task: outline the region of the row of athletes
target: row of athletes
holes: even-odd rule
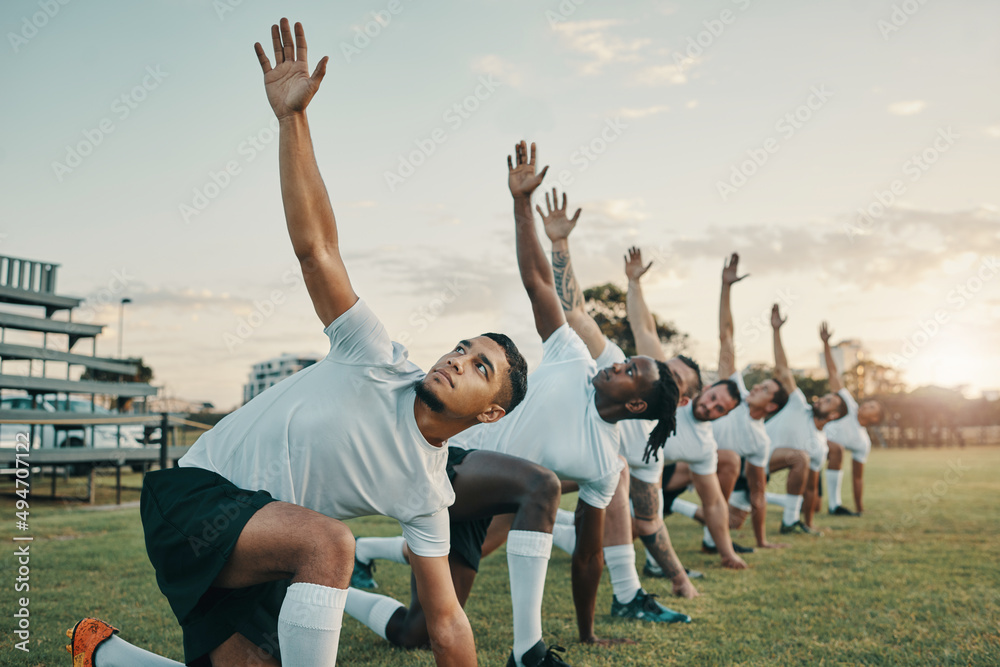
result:
[[[780,349],[780,317],[774,311],[777,377],[747,390],[735,368],[728,290],[738,279],[736,254],[723,271],[721,371],[732,377],[703,390],[697,365],[683,357],[666,358],[638,283],[646,269],[636,248],[627,257],[630,316],[641,356],[627,358],[586,313],[569,257],[568,237],[581,212],[569,219],[554,190],[542,217],[553,248],[551,265],[538,238],[531,200],[547,169],[536,170],[535,146],[520,142],[508,163],[515,222],[517,262],[543,348],[543,360],[528,378],[525,361],[509,337],[491,332],[461,341],[423,373],[356,294],[343,263],[333,210],[315,158],[305,111],[325,75],[327,57],[310,74],[303,28],[284,19],[271,30],[275,64],[256,43],[267,96],[279,123],[279,172],[288,232],[313,304],[331,344],[327,357],[259,395],[200,438],[176,467],[148,474],[144,483],[140,509],[146,545],[158,582],[183,630],[186,665],[335,665],[344,610],[385,638],[401,646],[430,645],[438,665],[476,665],[473,631],[464,612],[481,557],[506,540],[513,613],[513,640],[508,665],[566,665],[561,649],[542,640],[542,596],[554,531],[572,554],[572,586],[581,643],[614,644],[594,633],[597,588],[605,563],[611,572],[615,616],[666,622],[690,621],[686,615],[667,609],[642,589],[636,572],[633,530],[680,597],[698,595],[670,543],[663,517],[661,478],[668,490],[692,482],[703,500],[702,518],[725,567],[746,568],[730,540],[727,498],[736,483],[740,457],[746,458],[749,505],[761,508],[760,443],[776,439],[762,418],[781,409],[795,435],[777,441],[769,458],[771,470],[796,466],[819,436],[801,439],[803,424],[818,432],[829,419],[849,414],[853,402],[845,392],[831,393],[811,408],[793,381]],[[156,666],[180,664],[127,643],[104,621],[86,617],[68,632],[74,667]],[[409,608],[390,598],[348,587],[378,556],[410,563],[413,592]],[[400,538],[355,538],[343,520],[372,514],[393,517],[403,526]],[[573,517],[559,517],[560,494],[570,487],[580,492]],[[802,494],[789,477],[789,505],[797,505],[782,526],[798,526]],[[753,513],[758,545],[767,546],[762,512]],[[663,470],[664,460],[677,461],[668,477]]]

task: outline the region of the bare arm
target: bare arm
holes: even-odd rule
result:
[[[692,473],[693,483],[698,494],[702,501],[705,523],[716,545],[724,567],[732,569],[744,569],[748,566],[734,551],[729,530],[729,524],[728,503],[724,497],[716,474],[700,475]]]
[[[266,95],[279,122],[279,166],[282,196],[287,226],[293,249],[302,269],[305,283],[317,314],[326,327],[353,305],[358,298],[353,289],[340,252],[336,223],[330,201],[314,155],[305,109],[316,92],[325,74],[327,58],[321,59],[311,77],[306,62],[307,47],[302,24],[295,23],[295,41],[287,19],[281,19],[281,26],[271,26],[275,60],[273,69],[259,42],[254,46],[264,74]]]
[[[536,207],[543,220],[546,233],[552,244],[552,265],[557,293],[567,321],[585,343],[593,358],[598,357],[604,350],[606,343],[605,338],[598,325],[586,311],[584,305],[583,293],[575,277],[570,259],[568,237],[580,216],[581,210],[577,209],[572,219],[566,216],[567,200],[564,192],[560,207],[557,190],[553,188],[551,202],[546,192],[546,201],[547,215],[540,207]]]
[[[524,140],[515,146],[516,166],[508,155],[509,185],[514,201],[517,260],[522,283],[531,301],[536,329],[543,342],[566,321],[558,297],[552,271],[539,240],[531,207],[531,195],[543,179],[548,167],[535,175],[535,143],[530,144],[530,152]]]
[[[832,334],[828,327],[827,323],[823,321],[820,331],[820,336],[823,342],[825,363],[828,373],[828,378],[830,390],[835,393],[840,391],[843,387],[833,356],[829,340]]]
[[[629,250],[629,254],[626,260],[626,274],[629,280],[626,301],[627,315],[636,345],[637,354],[650,357],[663,362],[668,361],[657,333],[655,321],[644,299],[640,282],[641,278],[651,266],[652,262],[643,267],[642,262],[641,251],[634,247]]]
[[[747,463],[747,469],[748,493],[752,510],[752,523],[757,545],[761,548],[778,548],[788,546],[783,544],[768,543],[766,536],[766,514],[767,510],[766,495],[766,469]]]
[[[573,598],[576,610],[579,634],[581,643],[599,643],[594,631],[594,621],[597,593],[603,569],[603,534],[605,511],[591,506],[579,499],[576,512],[576,524],[577,540],[572,559],[571,577]]]
[[[747,277],[747,274],[738,278],[738,265],[739,257],[737,253],[732,253],[729,262],[725,264],[722,276],[722,283],[720,305],[720,353],[718,371],[720,379],[728,378],[736,372],[734,337],[734,327],[730,301],[731,285]]]
[[[778,305],[774,304],[772,308],[771,322],[773,331],[773,339],[775,363],[775,378],[789,394],[795,391],[796,385],[794,377],[789,367],[781,339],[780,334],[780,327],[788,320],[781,318]]]
[[[458,601],[455,591],[447,556],[429,558],[418,556],[410,552],[410,564],[416,580],[418,598],[425,614],[432,648],[437,666],[461,667],[477,665],[477,658],[472,630],[466,615]]]

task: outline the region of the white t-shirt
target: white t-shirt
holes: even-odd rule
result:
[[[325,329],[332,345],[326,358],[271,387],[219,422],[214,428],[200,437],[178,465],[214,471],[242,489],[267,491],[277,500],[293,503],[341,520],[370,515],[385,515],[400,521],[408,546],[419,556],[442,556],[450,553],[448,508],[454,501],[454,492],[446,474],[447,446],[430,446],[418,429],[414,415],[415,385],[425,374],[407,358],[406,348],[390,340],[383,325],[361,299]]]
[[[862,427],[858,422],[858,404],[847,389],[843,388],[838,393],[846,405],[848,412],[844,417],[827,423],[824,428],[827,438],[841,445],[852,452],[853,459],[861,463],[865,463],[872,447],[871,440],[866,428]]]
[[[746,401],[749,394],[742,375],[738,370],[729,378],[737,383],[742,401],[737,407],[726,415],[711,422],[714,436],[719,448],[736,452],[752,465],[762,468],[766,466],[769,457],[770,441],[763,418],[753,419]]]
[[[602,509],[607,507],[613,497],[623,465],[618,456],[619,436],[616,424],[604,421],[597,412],[594,387],[590,382],[598,370],[585,344],[568,324],[564,324],[544,342],[541,364],[529,375],[526,396],[517,409],[497,422],[477,425],[452,438],[450,444],[468,449],[494,451],[526,459],[553,471],[562,479],[580,483],[580,498],[589,505]]]
[[[797,388],[789,395],[787,405],[765,424],[766,432],[770,438],[772,451],[779,448],[788,448],[806,451],[810,457],[810,468],[815,471],[819,471],[825,461],[828,448],[825,436],[822,431],[816,428],[812,408],[801,389]]]

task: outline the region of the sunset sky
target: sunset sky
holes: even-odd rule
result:
[[[461,338],[494,329],[511,334],[534,366],[541,350],[517,273],[505,159],[517,140],[537,141],[548,187],[559,186],[583,212],[570,247],[581,284],[625,283],[621,255],[633,243],[654,260],[645,288],[652,310],[691,335],[693,356],[708,369],[717,365],[719,280],[724,256],[737,250],[750,277],[733,288],[739,364],[772,361],[766,313],[775,300],[786,305],[785,343],[793,366],[816,367],[820,320],[829,320],[835,339],[858,338],[881,361],[901,368],[908,384],[969,385],[971,395],[1000,387],[1000,43],[1000,2],[857,0],[836,3],[746,0],[701,2],[475,1],[427,3],[383,0],[350,3],[284,2],[279,11],[305,25],[312,63],[329,54],[328,74],[308,111],[316,152],[337,216],[343,250],[355,288],[424,368]],[[97,353],[116,354],[118,302],[126,296],[124,354],[143,357],[168,395],[235,407],[252,364],[278,354],[327,351],[321,324],[311,309],[285,229],[278,183],[276,134],[253,47],[280,17],[273,3],[194,0],[73,2],[11,0],[0,7],[5,94],[0,152],[0,254],[59,262],[59,292],[88,299],[77,320],[107,323]]]

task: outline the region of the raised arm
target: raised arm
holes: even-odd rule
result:
[[[335,218],[314,154],[305,110],[324,77],[328,58],[322,57],[311,77],[306,62],[307,47],[302,25],[296,22],[294,42],[288,20],[283,18],[279,26],[273,25],[271,30],[275,61],[273,68],[260,43],[254,45],[264,76],[265,92],[279,123],[279,167],[282,197],[287,226],[293,249],[302,269],[305,283],[317,314],[326,327],[358,301],[341,256]]]
[[[516,165],[508,155],[509,187],[514,200],[517,260],[522,283],[531,301],[536,329],[543,342],[555,331],[566,322],[557,294],[552,271],[539,240],[531,207],[531,195],[541,182],[549,167],[545,167],[538,175],[535,168],[536,150],[534,142],[530,147],[530,158],[527,143],[523,140],[515,145]]]
[[[843,387],[837,367],[834,360],[831,347],[829,343],[832,333],[829,329],[825,321],[821,324],[820,335],[824,348],[825,363],[828,373],[828,378],[830,391],[835,392],[839,392]]]
[[[644,299],[640,282],[641,277],[646,273],[651,266],[652,262],[644,266],[642,262],[641,251],[635,247],[631,247],[625,262],[625,271],[628,278],[628,285],[626,302],[627,316],[636,344],[637,354],[647,356],[663,362],[668,361],[657,333],[655,321]]]
[[[596,358],[602,353],[606,345],[605,338],[598,325],[584,308],[583,294],[575,277],[570,259],[568,238],[580,216],[581,209],[577,209],[572,219],[566,216],[567,202],[565,192],[560,207],[557,190],[553,187],[551,200],[546,192],[546,201],[547,215],[538,205],[536,208],[542,217],[546,234],[552,244],[552,267],[554,274],[556,288],[566,319],[574,330],[586,344],[592,356]]]
[[[771,321],[773,332],[773,337],[775,364],[775,378],[790,395],[796,388],[794,377],[789,367],[781,339],[780,332],[780,328],[788,320],[781,317],[778,304],[774,304],[772,308]]]
[[[728,378],[736,372],[734,337],[734,327],[730,301],[731,285],[743,279],[748,275],[738,276],[738,267],[739,255],[734,252],[724,267],[722,274],[722,283],[720,305],[720,353],[718,371],[720,379]]]

